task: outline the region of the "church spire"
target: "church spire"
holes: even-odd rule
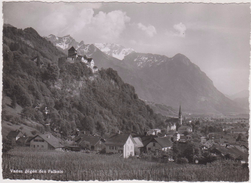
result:
[[[178,115],[179,120],[179,124],[182,125],[182,116],[181,105],[180,103],[179,110],[179,117]]]

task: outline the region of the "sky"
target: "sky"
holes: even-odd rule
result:
[[[32,2],[5,2],[3,5],[3,15],[4,23],[8,23],[18,28],[34,27],[41,36],[47,36],[51,34],[58,36],[70,35],[77,41],[83,41],[87,44],[94,43],[116,43],[133,49],[138,52],[159,54],[171,57],[178,53],[184,54],[205,73],[211,79],[218,90],[228,95],[232,95],[243,90],[248,90],[249,78],[250,47],[249,43],[250,37],[250,9],[249,4],[217,4],[195,3],[70,3],[62,2],[58,3]]]

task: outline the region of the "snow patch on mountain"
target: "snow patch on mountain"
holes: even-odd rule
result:
[[[95,43],[94,45],[103,52],[108,55],[116,58],[120,60],[123,60],[125,56],[135,51],[131,48],[126,48],[118,44],[104,43]]]
[[[167,60],[163,57],[159,55],[145,54],[141,54],[143,55],[138,55],[133,61],[135,62],[137,66],[141,68],[146,67],[151,67],[153,65],[159,65]]]

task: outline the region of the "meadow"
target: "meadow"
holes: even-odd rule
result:
[[[124,159],[118,155],[106,155],[78,152],[39,151],[32,151],[28,148],[20,148],[11,150],[8,154],[3,154],[2,165],[4,179],[31,179],[54,180],[60,180],[64,181],[71,180],[97,180],[101,181],[118,180],[134,180],[132,179],[141,180],[168,181],[233,181],[237,182],[244,181],[248,181],[249,177],[249,173],[248,168],[244,168],[237,163],[229,160],[227,161],[218,161],[204,165],[187,164],[183,165],[172,162],[164,163],[160,161],[154,161],[150,159],[140,159],[132,158]]]

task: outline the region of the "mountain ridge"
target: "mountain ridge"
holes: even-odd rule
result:
[[[177,108],[181,102],[184,110],[194,113],[225,114],[242,112],[244,109],[226,97],[213,85],[213,81],[196,65],[190,61],[187,57],[179,53],[170,58],[164,55],[161,55],[149,53],[142,53],[132,52],[125,56],[123,60],[121,61],[104,53],[93,44],[89,46],[88,51],[78,50],[81,54],[83,52],[91,56],[96,60],[100,61],[96,63],[98,67],[108,68],[110,67],[116,70],[123,79],[126,82],[134,86],[139,97],[144,100],[151,101],[155,103],[163,104]]]

